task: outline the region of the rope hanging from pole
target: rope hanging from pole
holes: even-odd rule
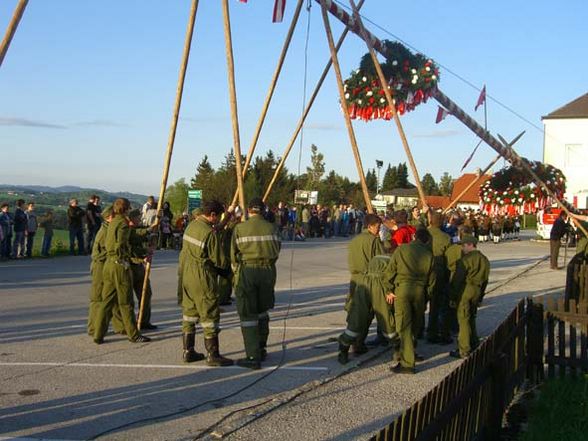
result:
[[[355,134],[348,110],[346,106],[342,106],[345,120],[359,176],[365,202],[368,213],[373,213],[373,209],[368,189]],[[345,102],[345,94],[342,77],[335,45],[333,38],[325,4],[325,0],[320,0],[321,10],[327,38],[331,55],[332,62],[336,76],[337,84],[341,102]]]
[[[19,0],[12,17],[7,28],[5,35],[0,45],[0,68],[2,64],[12,40],[17,29],[20,21],[24,13],[24,11],[28,3],[28,0]]]
[[[300,132],[316,98],[330,70],[332,64],[332,60],[330,57],[316,85],[313,93],[310,98],[302,116],[298,122],[293,134],[287,145],[269,184],[262,199],[266,202],[282,169]],[[336,51],[338,52],[344,41],[349,31],[349,27],[346,27],[342,33],[336,45]],[[363,5],[365,0],[360,0],[358,7],[359,10]]]
[[[179,75],[173,114],[170,129],[166,154],[164,164],[157,209],[158,213],[162,210],[172,156],[181,105],[186,72],[189,58],[196,14],[198,8],[199,0],[192,0],[191,8],[186,35]],[[137,325],[140,330],[144,310],[145,296],[151,269],[151,259],[149,259],[145,268],[145,277],[144,277]]]
[[[236,167],[237,189],[239,197],[239,204],[245,214],[245,200],[243,184],[243,173],[241,160],[242,160],[240,144],[238,113],[235,80],[233,50],[228,0],[222,0],[223,18],[226,51],[229,92],[229,96],[231,111],[231,115],[233,134],[234,152],[236,163]]]
[[[298,2],[279,58],[263,107],[247,155],[243,169],[243,178],[245,178],[249,166],[253,157],[262,128],[265,121],[268,109],[274,93],[277,82],[281,72],[282,67],[292,39],[293,34],[297,24],[304,0],[298,0]],[[231,205],[235,205],[238,197],[238,189],[233,198]]]
[[[388,104],[390,110],[394,118],[405,152],[407,156],[423,208],[427,207],[425,195],[422,186],[417,168],[400,119],[395,106],[389,85],[387,88],[388,81],[385,77],[372,45],[361,20],[359,13],[353,0],[349,0],[353,11],[354,17],[357,23],[363,38],[367,46],[373,63],[384,91]]]

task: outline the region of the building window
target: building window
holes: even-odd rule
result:
[[[565,167],[588,167],[588,150],[585,145],[581,144],[565,144]]]

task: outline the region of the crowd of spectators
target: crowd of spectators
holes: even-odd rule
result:
[[[0,260],[28,258],[33,256],[34,242],[40,227],[43,233],[41,241],[40,256],[49,257],[52,252],[53,237],[56,227],[55,213],[50,208],[41,216],[37,216],[34,202],[25,203],[24,199],[19,199],[15,203],[13,212],[10,204],[6,202],[0,205]],[[91,254],[95,237],[102,224],[102,212],[101,197],[92,194],[84,208],[80,205],[78,199],[73,198],[69,201],[66,213],[66,217],[70,255],[84,255]],[[165,202],[159,217],[157,212],[157,203],[152,195],[142,207],[142,223],[147,226],[152,225],[159,218],[159,224],[157,237],[158,247],[164,249],[173,248],[178,249],[181,245],[181,236],[189,221],[188,213],[184,213],[174,221],[174,217],[169,203]]]

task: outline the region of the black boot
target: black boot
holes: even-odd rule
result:
[[[218,336],[209,338],[205,338],[205,346],[207,353],[206,362],[208,366],[212,366],[216,367],[223,366],[230,366],[234,364],[233,360],[227,358],[220,355],[219,350],[219,345]]]
[[[339,344],[339,348],[338,359],[339,363],[344,365],[344,364],[348,363],[349,359],[348,353],[349,353],[350,346],[344,344],[340,342]]]
[[[199,361],[205,358],[203,354],[199,353],[194,350],[195,342],[195,333],[183,333],[183,361],[187,363]]]
[[[258,370],[261,369],[261,365],[260,361],[256,359],[251,357],[241,359],[237,360],[236,364],[241,367],[250,369],[254,370]]]

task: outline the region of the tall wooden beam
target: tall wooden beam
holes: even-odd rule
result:
[[[24,11],[28,3],[28,0],[19,0],[12,17],[7,28],[5,35],[0,45],[0,66],[1,66],[5,57],[11,42],[18,27],[20,21],[24,13]]]

